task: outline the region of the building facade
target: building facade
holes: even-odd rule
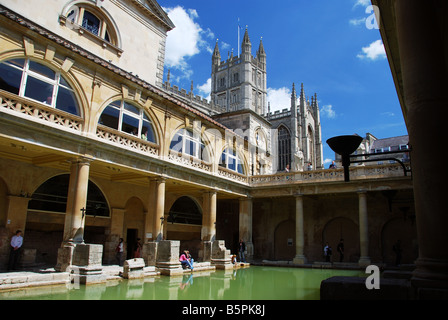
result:
[[[22,264],[56,265],[62,271],[73,263],[73,249],[84,243],[102,245],[102,263],[115,264],[115,249],[120,237],[125,241],[125,258],[132,258],[139,238],[143,241],[145,262],[150,263],[150,251],[160,240],[178,240],[199,259],[207,259],[204,244],[224,239],[227,248],[234,252],[239,239],[244,239],[250,259],[291,260],[298,264],[321,260],[323,243],[343,236],[349,240],[347,261],[364,264],[372,260],[390,262],[390,244],[398,234],[406,238],[406,261],[413,261],[416,246],[412,222],[413,210],[412,182],[409,176],[403,176],[400,166],[389,164],[353,168],[352,181],[344,184],[341,170],[323,170],[322,163],[319,112],[316,95],[308,102],[302,89],[298,100],[293,86],[290,112],[274,113],[266,112],[266,90],[265,55],[261,42],[256,61],[245,50],[239,59],[249,61],[248,66],[263,78],[260,86],[239,84],[227,90],[214,81],[213,102],[207,102],[163,82],[164,46],[167,32],[174,26],[155,0],[46,1],[45,5],[20,6],[17,1],[5,0],[0,7],[0,260],[2,269],[7,267],[11,236],[20,228],[24,235]],[[215,81],[221,81],[223,72],[237,82],[243,79],[230,65],[234,57],[222,65],[214,54]],[[229,103],[233,90],[239,90],[234,105]],[[292,171],[278,173],[289,161]],[[311,162],[313,170],[305,170],[306,162]],[[285,142],[280,148],[275,141]],[[225,100],[217,97],[225,93]]]

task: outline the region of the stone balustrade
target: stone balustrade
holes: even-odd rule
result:
[[[0,110],[6,113],[12,114],[19,117],[45,123],[52,126],[55,126],[61,129],[67,129],[71,131],[82,132],[83,128],[84,120],[83,118],[57,109],[53,108],[41,103],[36,102],[26,98],[20,97],[3,90],[0,90]]]
[[[305,171],[281,173],[270,175],[262,175],[252,176],[249,178],[251,187],[255,187],[290,184],[301,184],[323,182],[337,182],[344,181],[344,172],[342,168],[340,169],[329,169]],[[404,176],[403,168],[398,164],[384,164],[380,165],[370,165],[350,166],[350,181],[356,181],[368,179],[384,179],[394,177],[399,177]]]

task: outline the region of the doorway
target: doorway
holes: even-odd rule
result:
[[[137,247],[137,241],[138,233],[138,229],[127,229],[126,242],[127,244],[126,249],[127,247],[127,252],[126,259],[130,259],[134,258],[134,253]]]

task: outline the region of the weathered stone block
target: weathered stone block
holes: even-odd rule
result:
[[[157,251],[157,255],[156,266],[162,275],[171,275],[182,274],[183,272],[179,259],[180,253],[180,241],[163,240],[158,242]]]
[[[143,258],[135,258],[133,259],[125,260],[123,266],[123,277],[127,279],[132,279],[143,278],[144,276],[144,269],[145,265],[144,260]]]
[[[77,266],[102,265],[102,260],[103,246],[94,244],[79,244],[75,246],[72,264]]]

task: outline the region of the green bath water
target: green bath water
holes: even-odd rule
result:
[[[135,280],[125,280],[109,281],[105,284],[85,285],[52,286],[37,288],[29,288],[4,292],[0,292],[0,300],[12,299],[53,300],[318,300],[320,296],[320,282],[333,276],[359,276],[363,274],[359,271],[324,269],[313,269],[295,268],[252,266],[247,268],[228,271],[218,270],[210,272],[201,272],[180,276],[161,276]]]

